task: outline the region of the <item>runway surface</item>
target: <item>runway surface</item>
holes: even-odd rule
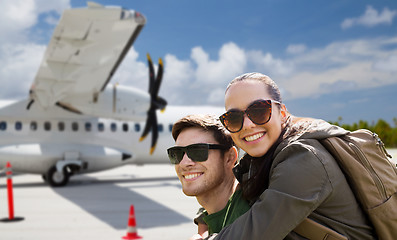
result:
[[[55,239],[59,240],[120,239],[126,235],[127,224],[131,205],[134,205],[137,225],[138,234],[145,239],[187,239],[198,230],[192,221],[199,206],[194,197],[186,197],[182,192],[180,183],[175,174],[174,167],[170,165],[156,165],[134,166],[131,165],[93,174],[79,175],[71,178],[70,182],[66,187],[58,188],[52,188],[45,184],[40,175],[18,174],[13,176],[14,207],[15,217],[23,217],[24,220],[16,222],[0,222],[0,240],[22,240],[27,239],[40,240]],[[4,174],[0,179],[0,219],[8,218],[6,180]]]

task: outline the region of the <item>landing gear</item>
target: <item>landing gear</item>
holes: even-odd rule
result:
[[[78,172],[82,169],[86,169],[87,167],[87,163],[82,162],[81,160],[73,159],[62,159],[64,160],[60,160],[53,165],[43,176],[44,181],[46,182],[53,187],[58,187],[65,186],[68,182],[70,177],[74,174]]]
[[[68,172],[66,167],[63,168],[62,171],[58,171],[55,165],[48,170],[48,171],[45,178],[48,183],[53,187],[59,187],[64,186],[68,183],[70,175],[70,173]]]
[[[47,183],[47,175],[46,174],[42,174],[42,178],[45,183]]]

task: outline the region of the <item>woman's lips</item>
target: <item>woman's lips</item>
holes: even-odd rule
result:
[[[262,137],[262,136],[266,133],[262,132],[260,133],[259,133],[252,135],[244,137],[244,140],[248,142],[251,142],[256,140]]]

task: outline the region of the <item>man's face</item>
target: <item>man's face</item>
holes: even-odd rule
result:
[[[182,185],[182,190],[186,195],[199,197],[204,195],[216,193],[217,189],[225,187],[221,184],[225,182],[225,178],[226,164],[221,150],[215,149],[209,149],[208,158],[205,162],[193,162],[185,153],[182,160],[179,164],[175,165],[175,170]],[[219,144],[214,138],[211,133],[203,131],[201,128],[187,128],[180,133],[175,143],[175,146],[186,146],[197,143],[204,143]]]

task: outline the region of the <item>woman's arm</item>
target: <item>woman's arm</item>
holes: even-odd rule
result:
[[[332,187],[327,175],[327,172],[321,160],[317,155],[315,149],[309,145],[298,142],[295,142],[284,149],[276,156],[271,173],[269,188],[264,191],[249,211],[240,217],[232,224],[220,232],[214,239],[269,239],[273,240],[280,239],[284,239],[296,226],[322,203],[332,191]]]

